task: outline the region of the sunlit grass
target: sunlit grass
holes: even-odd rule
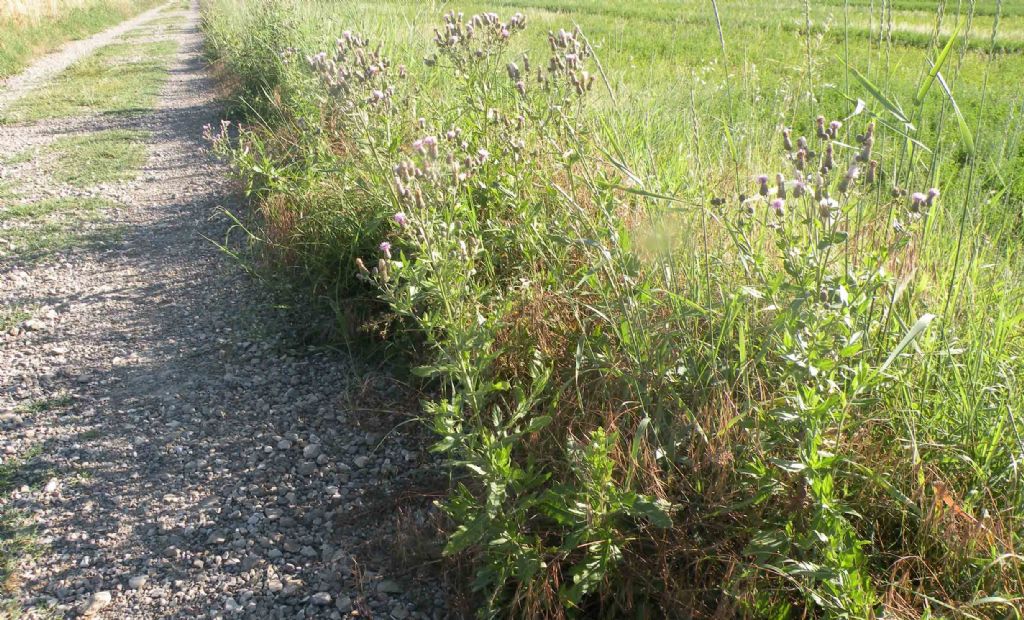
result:
[[[133,44],[122,43],[106,46],[90,56],[74,64],[49,83],[16,100],[4,113],[4,122],[20,122],[98,113],[140,113],[152,108],[167,76],[167,66],[178,45],[173,40],[149,43]]]

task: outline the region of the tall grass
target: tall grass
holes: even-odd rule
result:
[[[144,10],[160,4],[160,0],[34,0],[30,2],[22,0],[4,0],[0,5],[0,79],[16,73],[27,65],[33,58],[50,51],[67,41],[88,36]]]
[[[472,560],[481,615],[507,617],[1017,617],[1024,600],[1022,575],[1021,386],[1020,98],[1000,78],[999,3],[994,4],[988,46],[977,47],[972,14],[937,16],[931,42],[908,48],[877,30],[864,42],[814,27],[779,43],[785,17],[730,34],[746,18],[740,5],[721,3],[704,14],[680,11],[679,21],[703,24],[686,42],[593,15],[631,11],[647,26],[672,15],[669,3],[551,2],[514,15],[446,13],[429,6],[271,3],[213,0],[203,15],[213,55],[236,84],[246,118],[234,141],[226,127],[208,129],[215,150],[232,160],[253,201],[256,216],[246,225],[266,257],[351,321],[353,305],[371,309],[358,315],[411,357],[432,398],[424,408],[453,467],[448,551]],[[961,24],[944,37],[946,18]]]

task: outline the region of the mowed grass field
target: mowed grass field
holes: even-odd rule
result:
[[[472,606],[484,615],[528,617],[789,617],[1011,618],[1024,606],[1021,389],[1024,181],[1024,5],[1014,2],[702,2],[567,0],[446,3],[209,0],[203,13],[212,57],[234,94],[241,128],[237,141],[210,129],[215,148],[234,163],[255,207],[249,229],[268,262],[308,286],[307,304],[336,310],[339,338],[370,326],[415,368],[432,398],[424,411],[453,463],[449,554],[469,560]]]

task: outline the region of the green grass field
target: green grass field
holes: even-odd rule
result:
[[[0,15],[0,79],[14,74],[23,69],[34,58],[51,51],[68,41],[86,37],[114,25],[127,18],[159,4],[159,0],[94,0],[83,5],[62,9],[55,14],[36,18],[28,16],[20,17]]]
[[[1022,286],[1024,7],[1016,3],[844,2],[775,3],[566,0],[446,3],[210,0],[203,11],[210,55],[234,99],[240,135],[209,129],[215,150],[232,161],[253,202],[251,230],[261,259],[307,287],[310,307],[336,311],[339,339],[381,335],[430,395],[424,411],[453,467],[448,553],[473,568],[465,583],[482,617],[1013,618],[1024,605],[1024,493],[1019,466],[1024,455]]]

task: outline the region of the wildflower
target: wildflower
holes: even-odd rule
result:
[[[357,268],[360,274],[365,276],[369,276],[370,274],[369,270],[366,267],[362,259],[357,257],[355,261]]]
[[[826,221],[832,218],[833,214],[838,208],[838,203],[833,199],[824,196],[819,202],[819,216]]]
[[[485,148],[480,148],[477,152],[478,157],[481,164],[486,162],[489,158],[489,153]]]
[[[842,122],[834,120],[830,123],[828,131],[829,137],[834,139],[838,135],[838,131],[842,126]]]
[[[820,170],[822,174],[827,174],[834,166],[834,151],[831,142],[826,145],[825,154],[823,158]]]
[[[393,215],[393,219],[395,223],[399,225],[404,227],[408,223],[407,216],[402,212],[398,212]]]
[[[928,190],[926,200],[925,202],[926,206],[930,207],[934,204],[934,199],[938,197],[940,193],[938,189],[933,187]]]
[[[783,134],[783,144],[786,151],[793,151],[793,144],[791,140],[791,130],[784,127],[782,132]]]
[[[793,198],[799,198],[803,196],[806,192],[806,184],[799,180],[793,182],[792,186],[793,194]]]
[[[871,160],[869,163],[869,167],[868,172],[866,178],[867,184],[874,184],[876,177],[876,172],[878,164],[877,160]]]
[[[518,80],[515,85],[516,90],[518,91],[520,95],[525,96],[526,90],[525,84],[523,80]]]
[[[786,199],[786,194],[785,181],[784,177],[781,173],[777,173],[776,177],[777,191],[777,196],[782,199]]]
[[[766,175],[759,175],[756,179],[760,186],[759,190],[759,194],[764,197],[768,196],[769,191],[768,186],[768,181],[769,177]]]
[[[721,206],[725,203],[725,199],[720,197],[713,197],[710,202],[714,206]]]
[[[515,62],[510,62],[507,66],[507,71],[509,78],[513,81],[518,81],[520,77],[520,71],[518,67]]]
[[[806,151],[808,147],[808,143],[806,137],[800,136],[797,140],[797,145],[798,149]]]
[[[919,213],[922,205],[926,204],[927,198],[925,194],[918,192],[914,192],[911,196],[911,205],[910,210],[914,213]]]
[[[391,245],[388,241],[384,241],[379,244],[378,249],[387,259],[391,259]]]
[[[771,202],[771,207],[777,216],[782,217],[785,213],[785,200],[781,198],[777,198]]]

